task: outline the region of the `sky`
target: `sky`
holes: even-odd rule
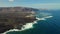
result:
[[[19,6],[25,7],[29,7],[36,8],[49,9],[60,9],[60,0],[0,0],[0,7],[15,7],[17,6],[21,7]]]

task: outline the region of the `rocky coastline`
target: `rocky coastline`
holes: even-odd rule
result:
[[[1,7],[0,10],[0,33],[2,33],[11,29],[21,29],[21,27],[27,23],[28,23],[32,22],[36,20],[36,16],[35,15],[34,17],[35,13],[31,8],[19,7]],[[19,26],[19,27],[18,28],[18,26]]]

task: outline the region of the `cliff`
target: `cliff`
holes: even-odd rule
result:
[[[28,23],[32,22],[36,20],[36,16],[34,16],[35,14],[34,10],[31,8],[19,7],[1,7],[0,10],[0,33],[2,33],[8,30],[16,28],[14,29],[21,29],[22,26],[26,24],[27,23]],[[18,26],[19,26],[21,27],[17,27]]]

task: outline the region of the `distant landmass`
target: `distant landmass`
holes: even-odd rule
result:
[[[11,29],[21,29],[21,27],[27,23],[28,23],[32,22],[36,20],[36,15],[35,17],[36,12],[33,12],[37,10],[37,9],[30,8],[22,7],[0,7],[0,33],[2,33]],[[18,28],[18,26],[19,26],[19,27]]]

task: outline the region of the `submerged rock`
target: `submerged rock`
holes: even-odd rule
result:
[[[32,22],[36,20],[36,16],[35,15],[34,17],[35,13],[31,8],[17,7],[1,7],[0,10],[0,33],[2,33],[11,29],[21,29],[21,27],[27,23],[28,23]],[[18,26],[19,26],[19,27],[18,28]]]

